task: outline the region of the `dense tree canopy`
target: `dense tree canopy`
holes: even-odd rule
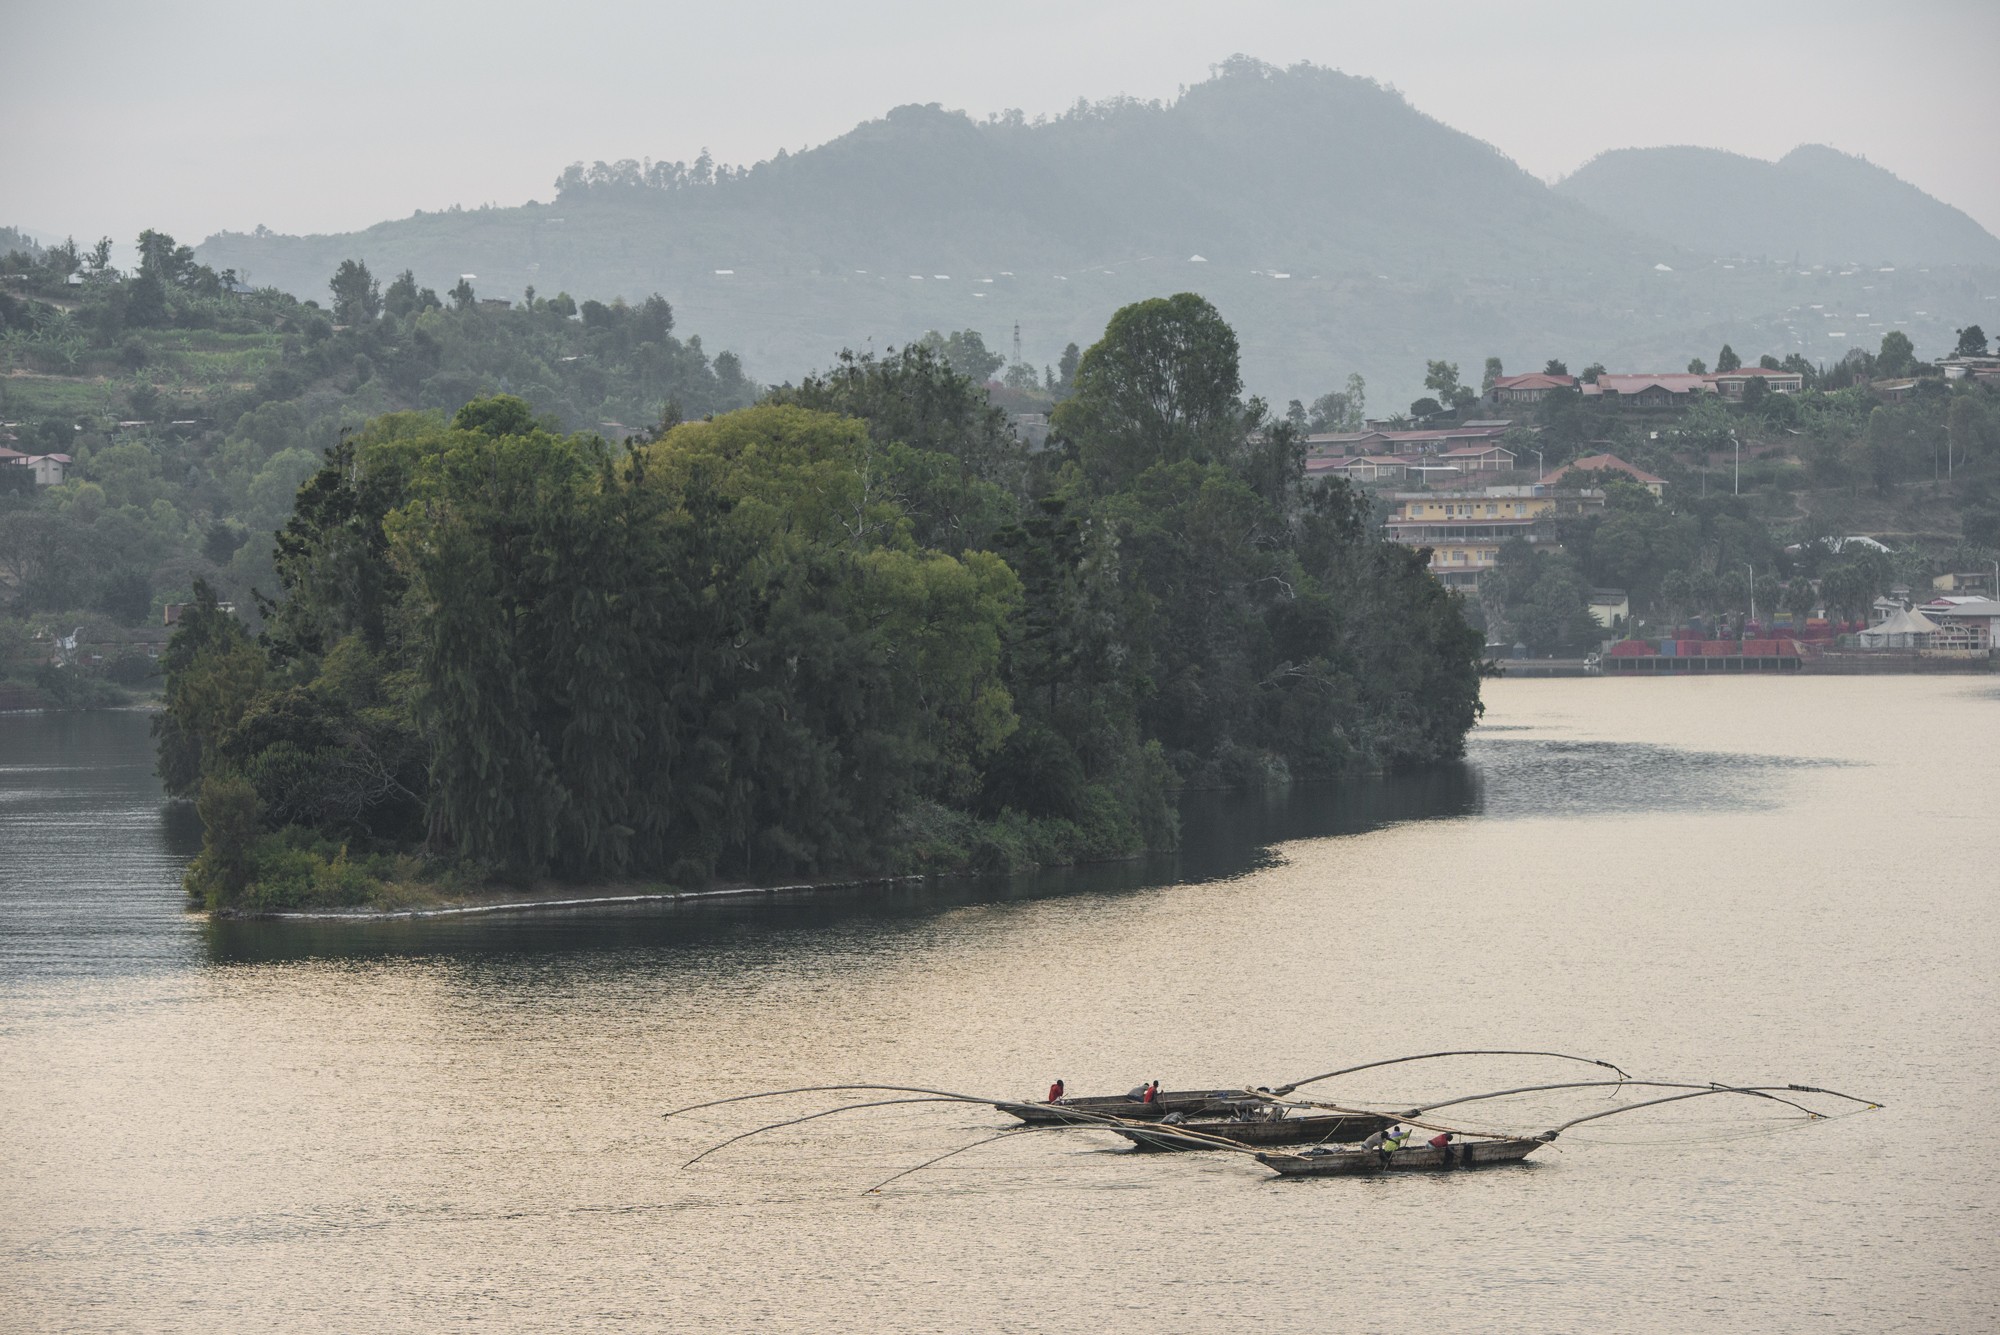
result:
[[[1480,640],[1416,553],[1382,542],[1345,484],[1306,484],[1298,432],[1240,400],[1232,334],[1206,304],[1184,296],[1127,310],[1081,359],[1062,449],[1031,455],[962,373],[931,347],[851,358],[754,408],[678,425],[623,449],[561,430],[515,396],[475,399],[452,416],[389,414],[339,443],[301,489],[275,559],[281,587],[260,645],[206,603],[178,636],[161,760],[177,792],[199,794],[211,839],[188,884],[212,903],[250,905],[357,896],[413,856],[503,877],[766,877],[1109,856],[1173,844],[1172,788],[1429,763],[1457,756],[1476,713]]]
[[[1085,352],[1078,363],[1075,392],[1057,410],[1053,425],[1076,444],[1087,474],[1098,485],[1114,487],[1124,484],[1157,460],[1210,462],[1225,457],[1241,437],[1241,379],[1236,335],[1210,304],[1195,294],[1184,293],[1127,306],[1113,316],[1102,339]]]

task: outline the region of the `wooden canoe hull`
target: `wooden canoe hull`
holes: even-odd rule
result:
[[[1107,1128],[1133,1142],[1140,1151],[1189,1151],[1228,1148],[1216,1143],[1216,1138],[1243,1147],[1355,1142],[1392,1125],[1392,1119],[1380,1116],[1343,1114],[1289,1118],[1281,1121],[1251,1120],[1206,1121],[1182,1127],[1167,1125],[1143,1127],[1116,1126]]]
[[[1105,1115],[1124,1119],[1154,1121],[1176,1111],[1190,1118],[1234,1118],[1257,1106],[1260,1101],[1240,1089],[1163,1091],[1155,1104],[1143,1104],[1121,1096],[1082,1096],[1067,1098],[1058,1103],[1028,1102],[1005,1102],[992,1105],[997,1109],[1032,1124],[1092,1124]]]
[[[1439,1171],[1520,1161],[1547,1142],[1536,1139],[1501,1139],[1497,1140],[1470,1140],[1439,1149],[1423,1146],[1387,1152],[1357,1149],[1333,1151],[1320,1154],[1258,1154],[1256,1159],[1282,1176],[1338,1176],[1376,1174],[1395,1171]]]

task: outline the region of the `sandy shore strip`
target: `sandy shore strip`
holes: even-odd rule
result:
[[[514,913],[562,912],[605,907],[681,904],[820,893],[923,883],[923,874],[768,886],[730,887],[699,890],[563,896],[396,909],[368,909],[282,910],[212,913],[213,917],[233,920],[343,922],[360,923]]]

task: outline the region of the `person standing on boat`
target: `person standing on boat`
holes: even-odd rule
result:
[[[1386,1137],[1382,1148],[1386,1151],[1392,1151],[1401,1149],[1414,1132],[1414,1128],[1407,1128],[1399,1124],[1392,1127]]]
[[[1065,1082],[1059,1077],[1049,1088],[1047,1102],[1051,1104],[1060,1102],[1065,1092]]]

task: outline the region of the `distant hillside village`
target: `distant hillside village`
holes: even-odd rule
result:
[[[1795,357],[1746,365],[1725,345],[1714,371],[1698,360],[1679,373],[1612,372],[1596,365],[1574,376],[1559,361],[1527,374],[1504,374],[1494,358],[1479,392],[1456,386],[1456,366],[1429,364],[1438,397],[1418,401],[1408,414],[1303,434],[1304,472],[1309,479],[1343,479],[1374,496],[1384,530],[1396,542],[1427,551],[1433,576],[1468,597],[1497,657],[1602,656],[1610,671],[1786,669],[1852,652],[1940,658],[1993,655],[2000,562],[2000,360],[1976,326],[1963,330],[1951,354],[1925,364],[1901,333],[1890,333],[1879,353],[1857,352],[1830,368]]]
[[[1424,363],[1424,395],[1395,415],[1370,414],[1363,376],[1283,410],[1231,388],[1232,441],[1306,483],[1351,486],[1389,539],[1426,553],[1431,575],[1455,592],[1495,658],[1610,660],[1606,640],[1637,637],[1684,672],[1682,644],[1759,643],[1780,623],[1787,643],[1918,656],[1992,652],[1990,627],[1961,635],[1972,614],[1926,606],[1926,596],[1991,599],[2000,569],[2000,358],[1972,325],[1927,361],[1900,327],[1830,364],[1732,350],[1661,373],[1547,362],[1523,374],[1490,356],[1474,378],[1445,360]],[[593,432],[618,447],[684,421],[792,392],[750,380],[739,357],[677,333],[677,312],[658,295],[632,305],[526,292],[518,302],[477,295],[468,276],[442,296],[405,271],[382,283],[360,261],[342,260],[326,285],[331,301],[301,301],[204,266],[170,236],[143,232],[136,274],[110,267],[111,242],[42,248],[3,228],[0,235],[0,677],[30,675],[57,659],[59,631],[113,663],[191,598],[197,580],[246,610],[276,581],[269,535],[288,520],[297,491],[345,436],[384,414],[417,408],[447,414],[480,395],[516,393],[563,430]],[[1016,327],[1009,356],[969,328],[908,339],[972,383],[1052,469],[1078,449],[1059,429],[1084,354],[1072,342],[1052,366],[1029,365]]]

